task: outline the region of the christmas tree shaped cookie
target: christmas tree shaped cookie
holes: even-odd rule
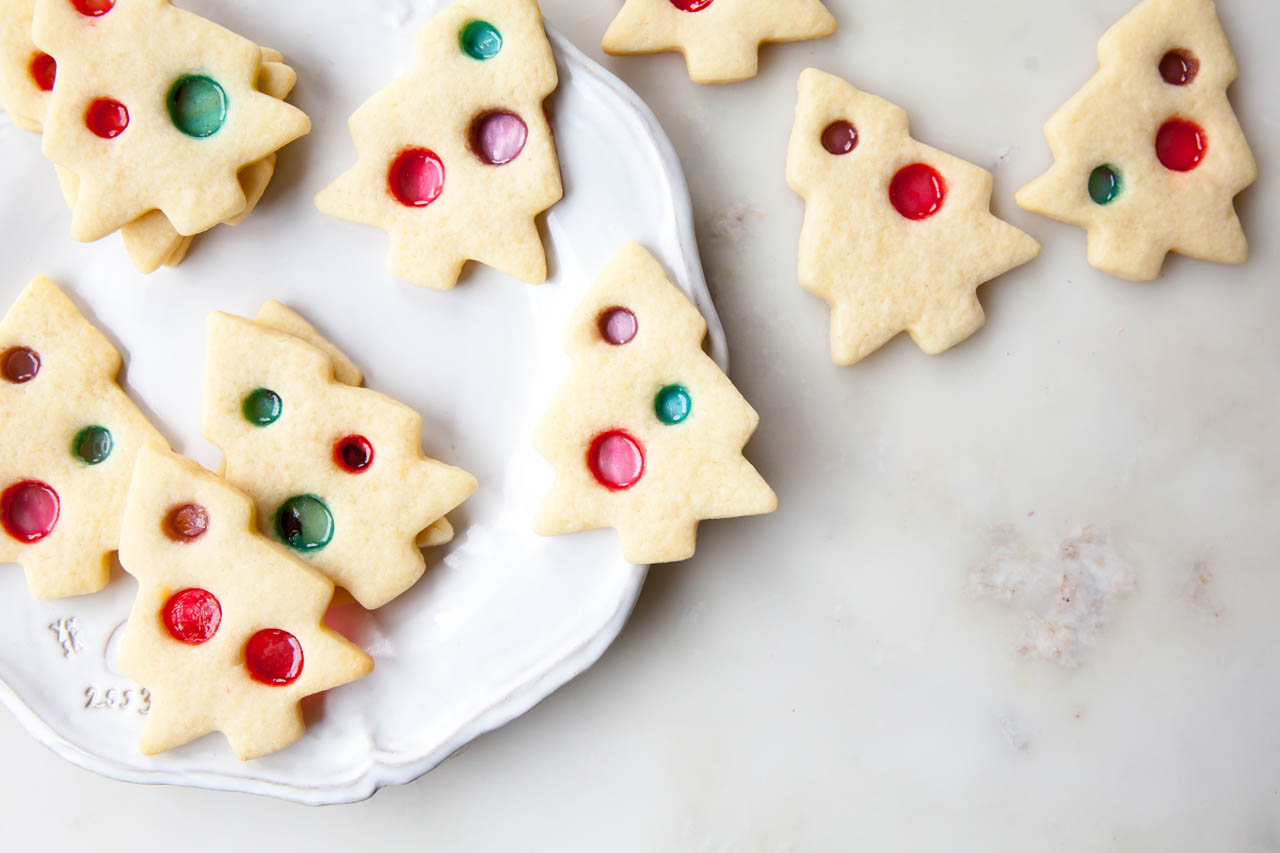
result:
[[[575,366],[535,432],[534,447],[555,466],[557,477],[534,522],[534,531],[547,536],[607,527],[618,528],[624,557],[635,564],[684,560],[694,554],[698,521],[774,512],[777,497],[741,452],[757,425],[759,417],[700,346],[707,328],[697,308],[668,280],[660,264],[641,245],[626,244],[601,275],[571,319],[564,341]]]
[[[43,151],[49,159],[77,176],[71,235],[81,241],[95,240],[157,209],[180,235],[194,235],[245,212],[249,200],[238,176],[243,167],[259,161],[309,130],[309,121],[300,111],[259,89],[263,51],[249,41],[163,0],[37,0],[32,29],[34,43],[57,61],[57,80],[44,121]]]
[[[319,209],[333,216],[382,228],[390,233],[389,269],[394,275],[419,285],[442,290],[454,288],[465,261],[476,260],[533,285],[547,279],[547,263],[535,218],[563,196],[557,156],[542,102],[557,88],[557,71],[536,0],[467,0],[444,9],[417,34],[418,64],[361,107],[349,120],[359,158],[355,166],[316,196]]]
[[[612,55],[639,54],[678,51],[684,54],[691,79],[699,83],[722,84],[744,80],[757,75],[759,46],[767,42],[788,42],[815,39],[830,35],[836,31],[836,20],[819,0],[627,0],[625,5],[610,26],[603,40],[603,50]]]
[[[221,478],[157,445],[147,445],[138,456],[136,475],[125,500],[120,562],[139,582],[138,594],[126,627],[120,655],[121,672],[150,691],[151,703],[139,745],[144,754],[155,754],[189,742],[212,731],[223,731],[240,760],[252,759],[284,748],[302,736],[304,725],[299,699],[359,679],[373,670],[369,656],[323,624],[322,618],[335,590],[328,578],[256,532],[253,501]]]
[[[203,416],[203,434],[226,454],[224,476],[251,495],[258,504],[263,532],[288,545],[368,609],[380,607],[413,585],[426,569],[418,541],[434,544],[452,534],[443,517],[475,491],[476,481],[469,473],[425,457],[420,447],[421,417],[407,406],[356,385],[360,375],[345,357],[336,360],[308,324],[275,302],[264,309],[265,324],[218,313],[210,317],[207,329],[207,364]]]
[[[983,169],[911,139],[905,110],[859,90],[837,77],[809,68],[800,77],[797,113],[788,153],[787,181],[807,202],[800,242],[800,284],[832,305],[831,350],[834,362],[847,366],[865,357],[905,329],[926,353],[937,354],[971,336],[986,320],[975,291],[983,283],[1036,257],[1040,247],[1031,237],[990,214],[993,176]]]
[[[1257,166],[1225,93],[1237,74],[1237,63],[1211,0],[1145,0],[1104,34],[1098,48],[1100,70],[1048,122],[1045,133],[1055,160],[1051,170],[1019,191],[1016,198],[1021,207],[1088,229],[1088,260],[1095,267],[1132,281],[1154,280],[1170,251],[1209,261],[1240,263],[1248,258],[1247,242],[1233,205],[1233,197],[1257,178]]]
[[[68,298],[49,280],[40,276],[28,285],[0,324],[0,523],[0,562],[18,562],[24,567],[29,590],[35,598],[56,598],[97,592],[108,583],[111,554],[118,548],[123,503],[136,455],[144,443],[164,441],[115,381],[122,359],[109,341],[80,314]]]
[[[27,132],[40,133],[56,74],[56,63],[52,57],[35,47],[30,35],[32,15],[37,0],[5,0],[0,6],[0,101],[15,126]]]

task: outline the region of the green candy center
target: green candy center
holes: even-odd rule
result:
[[[687,390],[682,385],[674,384],[662,388],[658,393],[655,399],[655,414],[664,425],[676,425],[686,420],[691,412],[691,398]]]
[[[247,421],[257,426],[264,427],[273,423],[282,415],[282,402],[280,396],[270,389],[260,388],[247,395],[242,402],[242,412]]]
[[[460,47],[471,58],[482,61],[492,59],[500,53],[503,45],[503,40],[501,34],[493,25],[481,20],[475,20],[465,26],[460,35]]]
[[[1122,182],[1119,170],[1109,165],[1101,165],[1094,169],[1090,175],[1088,182],[1088,191],[1091,198],[1096,204],[1107,205],[1116,199],[1122,192]]]
[[[95,465],[107,460],[113,448],[113,442],[111,434],[106,428],[95,425],[86,427],[78,432],[73,440],[72,451],[73,455],[81,461],[89,465]]]
[[[167,99],[167,105],[171,119],[177,129],[186,135],[197,138],[208,137],[218,132],[226,121],[228,107],[228,101],[224,90],[216,81],[204,75],[188,75],[178,79],[170,89]]]
[[[335,527],[333,516],[326,504],[319,497],[312,495],[299,495],[290,498],[283,503],[276,514],[276,531],[281,540],[293,549],[303,552],[317,551],[328,545],[333,536]]]

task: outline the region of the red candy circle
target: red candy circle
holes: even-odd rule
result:
[[[38,51],[32,57],[28,66],[29,73],[39,89],[44,92],[53,91],[56,75],[56,62],[53,57],[43,52]]]
[[[633,312],[626,308],[620,307],[612,307],[601,313],[598,322],[598,329],[601,335],[609,344],[617,346],[626,344],[633,340],[638,331],[638,321]]]
[[[52,532],[58,520],[60,511],[60,501],[54,489],[45,483],[33,480],[27,480],[9,486],[0,496],[0,522],[9,535],[20,542],[31,544],[40,541]]]
[[[35,378],[39,372],[41,363],[38,353],[28,347],[13,347],[0,356],[0,371],[6,380],[15,384],[25,383]]]
[[[335,443],[333,453],[334,462],[344,470],[350,473],[361,473],[371,465],[374,457],[374,449],[368,439],[360,435],[349,435]]]
[[[189,645],[199,645],[211,639],[216,633],[220,624],[222,612],[219,601],[212,593],[200,588],[187,588],[171,596],[164,606],[162,615],[165,626],[174,639]]]
[[[444,162],[433,152],[424,148],[410,148],[401,152],[393,162],[388,173],[389,188],[394,197],[403,205],[411,207],[424,207],[435,201],[442,194],[445,178]]]
[[[291,633],[275,628],[257,631],[249,640],[245,649],[245,660],[246,666],[254,680],[267,685],[280,686],[290,684],[299,677],[303,669],[304,657],[301,644]]]
[[[709,7],[714,0],[670,0],[671,4],[676,8],[682,11],[691,12],[696,12]]]
[[[1158,158],[1165,167],[1173,171],[1186,172],[1193,170],[1204,160],[1207,148],[1207,139],[1203,130],[1192,122],[1180,119],[1170,119],[1163,124],[1157,134],[1155,144]]]
[[[889,193],[892,204],[903,217],[914,220],[923,220],[937,213],[942,207],[947,192],[942,176],[932,167],[922,163],[914,163],[903,168],[896,173],[891,182]]]
[[[101,98],[93,101],[86,112],[85,121],[86,125],[91,132],[104,139],[114,139],[124,132],[129,123],[129,114],[127,108],[118,101],[107,98]]]
[[[587,456],[588,466],[598,483],[613,491],[621,491],[631,488],[641,479],[644,471],[644,452],[638,440],[622,430],[612,430],[596,437],[591,443]]]
[[[1163,57],[1159,65],[1159,71],[1164,81],[1170,85],[1181,86],[1187,85],[1193,82],[1199,71],[1200,63],[1190,52],[1180,49],[1168,51]]]
[[[113,9],[116,0],[71,0],[71,4],[80,14],[91,17],[96,17],[104,15]]]
[[[843,155],[851,152],[856,148],[858,141],[858,134],[853,124],[844,120],[838,120],[827,126],[822,135],[822,144],[826,151],[833,155]]]

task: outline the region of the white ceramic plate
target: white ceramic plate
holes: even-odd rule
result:
[[[384,272],[386,234],[322,216],[311,204],[313,194],[354,160],[345,117],[411,62],[411,33],[443,3],[312,1],[306,35],[260,4],[233,0],[184,0],[185,6],[283,51],[301,76],[293,101],[313,117],[314,132],[282,153],[280,170],[262,206],[240,228],[221,228],[201,238],[182,267],[143,278],[133,273],[117,237],[82,246],[68,239],[69,217],[35,139],[3,123],[0,191],[6,213],[0,244],[6,261],[0,300],[7,305],[31,276],[43,271],[60,283],[127,356],[126,385],[180,450],[213,468],[219,455],[198,433],[205,316],[214,309],[251,316],[264,299],[275,296],[304,314],[366,370],[367,384],[422,411],[426,452],[474,472],[482,485],[453,518],[460,535],[453,546],[430,554],[428,576],[393,604],[370,615],[351,607],[335,612],[334,623],[377,659],[373,676],[304,703],[309,729],[301,742],[271,757],[238,763],[218,733],[158,757],[144,757],[135,748],[145,706],[141,693],[115,668],[118,637],[137,587],[118,569],[108,590],[92,597],[33,603],[17,566],[0,569],[0,699],[35,737],[71,762],[116,779],[263,793],[312,804],[352,801],[423,774],[477,735],[513,719],[595,661],[618,633],[638,594],[646,569],[623,562],[612,530],[544,540],[528,524],[553,474],[529,446],[533,424],[570,365],[560,346],[563,324],[600,269],[624,241],[637,238],[654,251],[708,319],[711,352],[724,367],[726,349],[697,258],[688,194],[675,154],[652,114],[630,90],[553,32],[562,83],[549,105],[564,173],[566,197],[544,218],[553,278],[536,289],[474,264],[455,291],[437,294],[396,281]]]

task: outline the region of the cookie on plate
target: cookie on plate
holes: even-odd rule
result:
[[[387,230],[390,236],[389,269],[397,277],[428,288],[453,289],[467,260],[476,260],[523,281],[537,285],[547,278],[546,254],[535,218],[556,203],[563,194],[557,155],[543,103],[559,84],[556,65],[536,0],[469,0],[451,5],[430,21],[416,36],[417,64],[362,106],[348,122],[358,154],[357,164],[318,194],[316,204],[325,214]]]
[[[57,79],[43,120],[45,156],[74,176],[72,237],[82,241],[96,240],[154,211],[160,211],[178,235],[190,236],[242,215],[259,190],[242,187],[239,173],[310,130],[309,120],[300,111],[259,88],[264,84],[287,93],[293,73],[270,62],[264,71],[264,49],[204,19],[172,6],[168,0],[118,0],[85,4],[58,0],[36,0],[32,25],[33,43],[55,59]]]
[[[0,323],[0,491],[0,562],[16,561],[24,567],[29,590],[36,599],[58,598],[96,592],[108,584],[112,554],[118,549],[124,499],[138,451],[146,443],[164,443],[161,435],[115,381],[123,360],[105,336],[82,316],[67,296],[45,277],[38,277],[28,285]]]
[[[854,364],[906,329],[925,353],[940,353],[975,333],[986,321],[975,291],[981,284],[1035,258],[1041,249],[1034,239],[990,213],[993,175],[979,167],[910,138],[906,111],[817,69],[808,69],[800,76],[798,105],[788,153],[787,180],[791,188],[807,200],[800,241],[800,284],[831,304],[831,354],[835,364]]]
[[[422,419],[412,408],[360,386],[359,370],[301,318],[278,303],[268,303],[257,322],[217,312],[209,318],[202,425],[205,437],[225,452],[224,476],[255,499],[264,533],[289,546],[369,610],[382,606],[412,586],[426,570],[420,544],[439,544],[453,536],[445,516],[475,491],[477,481],[465,471],[425,457],[421,448]]]
[[[637,243],[629,243],[618,252],[576,310],[565,334],[565,348],[574,361],[573,371],[554,397],[534,436],[534,447],[554,466],[557,476],[534,521],[535,533],[556,535],[606,527],[618,529],[624,558],[636,564],[684,560],[694,554],[698,521],[770,513],[777,509],[777,497],[741,451],[757,427],[759,417],[701,346],[707,327],[697,308],[671,283],[658,261]]]
[[[799,41],[825,37],[836,31],[836,20],[819,0],[626,0],[625,4],[606,32],[601,46],[610,55],[643,54],[676,51],[683,53],[691,79],[698,83],[721,84],[740,81],[756,76],[758,69],[758,51],[762,43]]]
[[[1129,280],[1148,281],[1157,277],[1169,251],[1211,261],[1242,264],[1248,257],[1247,241],[1233,205],[1234,197],[1257,179],[1257,165],[1225,93],[1239,69],[1212,0],[1145,0],[1105,33],[1098,47],[1100,70],[1049,121],[1044,131],[1055,160],[1049,171],[1018,191],[1017,201],[1022,207],[1088,229],[1088,262],[1100,269]]]
[[[359,679],[373,670],[370,656],[323,624],[322,618],[334,594],[333,584],[323,575],[256,531],[254,502],[223,479],[154,443],[139,453],[136,475],[126,499],[119,560],[140,585],[121,645],[120,670],[150,692],[150,705],[140,742],[141,752],[151,755],[177,747],[213,731],[224,732],[236,756],[244,761],[282,749],[302,736],[305,726],[298,702],[301,698]]]

